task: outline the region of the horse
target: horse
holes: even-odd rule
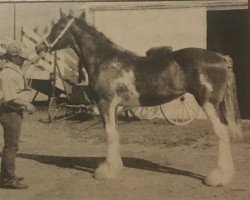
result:
[[[119,134],[116,125],[115,113],[118,106],[129,108],[144,106],[153,106],[163,104],[179,97],[187,92],[191,93],[195,98],[199,105],[202,107],[211,123],[219,142],[218,159],[217,165],[205,179],[204,183],[209,186],[221,186],[229,183],[235,175],[235,170],[230,148],[230,133],[233,133],[240,137],[241,133],[240,121],[238,120],[229,118],[229,113],[234,111],[235,104],[228,104],[227,101],[234,102],[228,94],[229,89],[227,85],[231,80],[228,67],[232,64],[230,59],[226,59],[223,55],[206,49],[196,48],[186,48],[175,51],[170,51],[155,53],[149,52],[149,56],[140,56],[117,45],[94,27],[87,23],[84,16],[84,11],[80,16],[75,17],[72,9],[68,15],[62,12],[59,21],[55,23],[47,37],[35,46],[37,53],[59,50],[64,48],[71,47],[84,63],[89,77],[89,82],[99,109],[106,134],[107,140],[107,153],[106,160],[99,165],[95,172],[94,177],[98,179],[112,179],[117,178],[123,167],[120,151]]]

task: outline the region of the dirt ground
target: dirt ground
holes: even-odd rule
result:
[[[236,177],[230,185],[216,188],[203,185],[201,180],[215,167],[217,158],[217,142],[210,125],[206,120],[196,120],[192,123],[185,126],[173,126],[163,120],[139,121],[118,121],[121,135],[121,150],[125,166],[118,180],[97,180],[93,178],[93,173],[99,163],[105,159],[106,151],[105,136],[103,128],[98,118],[83,122],[69,120],[47,124],[39,122],[39,119],[46,119],[47,113],[42,110],[32,115],[25,115],[19,153],[16,163],[17,167],[16,171],[18,175],[24,176],[25,180],[29,185],[29,190],[8,190],[0,189],[0,200],[7,200],[152,200],[197,200],[206,199],[233,200],[250,200],[250,121],[243,121],[244,140],[232,140],[232,150],[236,171]],[[0,149],[3,144],[1,138]]]

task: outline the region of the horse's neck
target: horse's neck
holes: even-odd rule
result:
[[[79,58],[80,54],[80,50],[76,42],[74,37],[70,38],[72,39],[72,44],[71,42],[70,46]]]
[[[113,44],[110,40],[93,28],[93,30],[88,30],[84,30],[76,24],[75,29],[74,27],[72,33],[74,37],[81,55],[88,64],[88,65],[93,66],[103,58],[107,57],[107,52],[111,52],[110,51],[115,49],[115,44]],[[87,29],[88,27],[87,26],[89,25],[86,25]],[[89,27],[91,29],[93,27]],[[81,22],[84,23],[86,22]]]
[[[106,53],[106,49],[108,51],[111,49],[117,48],[115,47],[117,46],[104,35],[93,27],[88,25],[86,22],[83,21],[81,22],[76,23],[78,30],[75,29],[75,33],[77,36],[79,40],[75,40],[78,42],[78,46],[81,42],[80,47],[84,52],[84,54],[89,55],[92,57],[96,58],[102,56]],[[81,25],[82,22],[83,28]]]

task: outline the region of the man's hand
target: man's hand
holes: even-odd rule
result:
[[[29,113],[29,114],[33,114],[35,110],[35,108],[31,103],[27,103],[26,108]]]
[[[25,110],[26,110],[31,114],[35,111],[35,107],[30,103],[20,98],[16,98],[18,99],[13,100],[13,102],[19,105]]]

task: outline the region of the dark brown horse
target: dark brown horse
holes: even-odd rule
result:
[[[122,160],[120,154],[119,134],[116,128],[115,119],[115,113],[118,106],[122,106],[126,108],[145,106],[153,106],[165,103],[179,97],[186,92],[193,94],[198,103],[204,110],[211,122],[215,132],[219,140],[219,151],[217,167],[211,172],[205,181],[207,185],[216,186],[228,184],[234,176],[235,171],[231,154],[230,147],[229,130],[240,136],[241,132],[239,122],[228,117],[228,112],[233,112],[234,108],[225,102],[231,100],[227,94],[227,84],[230,80],[228,66],[231,65],[230,60],[219,54],[208,50],[196,48],[187,48],[172,52],[159,52],[146,57],[139,56],[132,52],[123,49],[119,47],[93,27],[87,24],[83,16],[75,18],[71,11],[68,16],[61,12],[61,18],[53,27],[48,37],[41,43],[36,46],[37,53],[44,51],[51,51],[64,48],[71,46],[83,61],[89,76],[90,85],[95,95],[95,100],[98,104],[105,128],[108,146],[106,161],[99,166],[95,173],[96,178],[116,178],[123,166]]]

